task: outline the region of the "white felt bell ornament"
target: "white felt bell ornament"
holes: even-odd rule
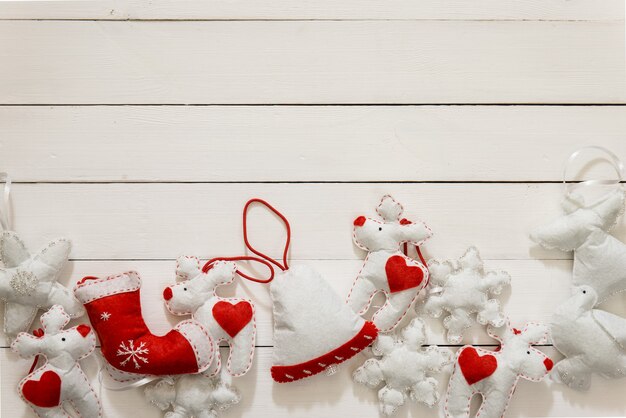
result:
[[[607,149],[592,146],[583,148],[572,154],[565,167],[564,182],[566,177],[566,171],[571,162],[585,150],[598,150],[607,154],[618,176],[617,180],[588,180],[575,185],[606,185],[615,187],[593,204],[585,204],[581,196],[571,193],[574,184],[567,185],[563,208],[567,214],[531,234],[531,238],[545,247],[574,251],[573,285],[570,297],[556,309],[551,321],[550,327],[553,344],[566,358],[556,364],[551,376],[556,381],[578,390],[586,390],[590,388],[592,372],[609,380],[626,376],[626,319],[597,308],[597,305],[611,296],[626,289],[626,245],[608,233],[624,210],[624,192],[621,184],[623,165],[617,156]]]
[[[291,382],[312,376],[324,371],[332,372],[337,365],[349,359],[373,343],[378,334],[378,329],[373,323],[360,317],[340,298],[320,274],[310,267],[302,265],[296,266],[288,266],[288,255],[291,235],[289,222],[281,213],[264,200],[251,198],[245,205],[243,211],[243,230],[245,244],[248,250],[280,269],[270,284],[270,293],[273,303],[274,329],[274,364],[271,369],[272,378],[279,383]],[[282,264],[255,249],[248,241],[247,228],[247,211],[252,204],[261,204],[278,216],[284,223],[287,231],[287,238],[282,257]]]
[[[382,221],[360,215],[354,221],[353,240],[359,248],[366,250],[368,254],[347,298],[348,304],[360,315],[365,314],[369,308],[374,295],[379,292],[385,293],[386,299],[385,304],[373,314],[372,321],[383,333],[393,330],[406,314],[420,293],[428,283],[429,273],[419,247],[425,241],[432,236],[432,232],[425,223],[418,221],[411,221],[401,217],[404,210],[401,204],[388,195],[384,195],[376,210]],[[409,243],[415,246],[420,262],[407,256],[407,247]]]
[[[7,337],[12,340],[19,333],[28,330],[32,324],[38,311],[42,309],[46,310],[55,305],[61,305],[65,312],[72,317],[80,317],[84,312],[81,303],[76,299],[71,291],[57,282],[59,273],[67,260],[71,249],[71,241],[61,238],[53,241],[36,253],[30,254],[24,244],[15,232],[11,231],[9,208],[10,179],[6,173],[0,173],[0,180],[5,182],[4,190],[0,210],[0,221],[3,231],[0,237],[0,256],[3,266],[0,270],[0,299],[5,301],[4,329]]]

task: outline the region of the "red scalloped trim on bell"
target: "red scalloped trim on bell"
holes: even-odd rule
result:
[[[359,333],[349,341],[341,346],[323,355],[316,358],[300,364],[285,366],[271,366],[271,372],[272,378],[279,383],[284,383],[291,382],[312,376],[324,371],[330,366],[334,364],[339,364],[349,359],[373,343],[378,335],[378,330],[373,322],[366,321]]]

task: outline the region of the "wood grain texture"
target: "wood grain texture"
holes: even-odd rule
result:
[[[20,233],[28,247],[33,249],[58,236],[66,236],[75,242],[72,257],[78,259],[172,259],[184,254],[194,254],[201,257],[239,255],[244,251],[241,226],[241,212],[246,200],[255,197],[265,198],[285,214],[292,224],[291,257],[295,259],[363,259],[364,254],[351,243],[353,220],[360,215],[376,216],[374,210],[383,195],[389,193],[404,205],[407,219],[423,219],[436,234],[424,245],[428,256],[445,257],[460,256],[470,244],[476,245],[487,259],[568,259],[569,254],[541,249],[527,238],[531,230],[561,215],[559,204],[562,194],[561,184],[295,184],[17,184],[13,186],[14,229]],[[250,209],[249,233],[256,247],[273,257],[280,257],[284,240],[284,227],[264,209],[256,206]],[[625,237],[624,222],[620,222],[614,233]]]
[[[208,181],[560,181],[562,163],[572,151],[591,142],[605,146],[620,155],[626,155],[626,107],[612,106],[363,106],[289,106],[283,107],[233,106],[142,106],[48,107],[0,107],[0,167],[11,173],[14,181]],[[590,177],[613,175],[612,171],[599,163],[580,171],[581,165],[573,165],[570,173]]]
[[[512,276],[512,286],[499,297],[502,302],[504,312],[508,315],[513,326],[521,327],[528,321],[549,323],[555,307],[568,298],[570,293],[572,262],[568,260],[485,260],[485,268],[506,271]],[[163,301],[163,289],[175,282],[175,260],[159,261],[71,261],[61,274],[61,282],[71,288],[85,276],[105,277],[132,270],[137,271],[142,279],[142,307],[146,323],[155,334],[161,335],[167,332],[179,321],[187,318],[172,315],[165,309]],[[233,285],[219,287],[218,294],[227,297],[237,296],[251,299],[255,305],[257,325],[257,346],[271,347],[273,343],[272,303],[267,286],[245,281],[238,278]],[[346,297],[362,264],[361,260],[293,260],[291,265],[306,264],[318,270],[342,299]],[[419,315],[427,322],[427,344],[447,344],[441,319],[431,319],[420,310]],[[494,340],[486,334],[484,327],[477,324],[468,330],[464,343],[481,344],[493,344]],[[601,308],[626,317],[626,293],[606,301]],[[418,314],[411,310],[400,326],[404,325]],[[373,302],[373,306],[380,306],[384,299],[382,295]],[[86,317],[73,320],[72,325],[86,321]],[[0,347],[8,347],[4,338],[0,338]],[[421,307],[423,297],[415,305]],[[39,324],[35,322],[33,329],[38,328]],[[367,316],[375,312],[373,307]],[[4,321],[2,309],[0,321]],[[244,270],[249,268],[243,264]]]
[[[288,0],[264,0],[251,2],[239,0],[177,1],[168,0],[148,1],[144,0],[83,2],[71,1],[53,3],[48,1],[26,2],[9,1],[0,3],[0,19],[96,19],[115,20],[138,19],[205,19],[214,20],[225,19],[370,19],[377,20],[400,19],[432,19],[471,20],[475,19],[520,20],[609,20],[624,19],[624,3],[618,0],[535,0],[520,2],[512,0],[477,0],[470,3],[463,0],[452,0],[444,2],[433,0],[396,0],[382,3],[374,0],[345,0],[341,1],[323,0],[304,0],[296,2]]]
[[[377,416],[377,405],[376,391],[351,382],[351,374],[367,357],[362,353],[343,365],[334,376],[319,375],[293,384],[278,384],[271,381],[269,372],[272,362],[271,348],[257,348],[255,362],[251,370],[246,376],[233,380],[243,396],[243,402],[220,416],[227,417],[267,416],[282,418],[340,416],[352,418]],[[626,407],[623,401],[623,385],[594,376],[591,391],[584,393],[575,391],[547,380],[537,383],[521,380],[513,397],[506,416],[512,418],[558,416],[618,416],[626,414]],[[148,404],[140,387],[122,392],[103,391],[102,397],[107,416],[145,418],[161,418],[163,413]],[[6,400],[17,398],[16,387],[30,366],[31,361],[20,359],[8,349],[2,348],[0,352],[1,383],[0,396]],[[411,417],[436,417],[443,416],[439,406],[432,409],[409,402],[395,415],[402,418]],[[22,402],[3,402],[1,409],[2,416],[21,418],[34,417],[32,411]],[[94,358],[89,358],[82,363],[94,386],[98,387],[96,375],[98,366]],[[449,371],[439,375],[440,391],[444,391]],[[561,357],[551,347],[543,347],[543,351],[555,360]]]
[[[624,103],[626,90],[623,22],[435,21],[370,21],[176,22],[4,21],[0,24],[0,62],[0,104],[198,104],[415,103]]]

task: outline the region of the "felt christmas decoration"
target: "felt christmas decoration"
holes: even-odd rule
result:
[[[587,390],[590,386],[592,372],[598,373],[605,378],[612,379],[626,376],[626,319],[620,317],[599,309],[592,309],[597,303],[598,296],[592,286],[584,285],[574,288],[572,297],[558,307],[552,319],[550,330],[553,344],[566,358],[557,363],[554,371],[551,375],[557,382],[561,382],[576,390]]]
[[[403,206],[388,195],[382,198],[376,210],[383,221],[360,216],[354,220],[353,238],[356,246],[369,252],[347,298],[349,305],[360,315],[366,313],[375,294],[382,291],[386,297],[386,302],[371,318],[380,331],[391,331],[402,319],[428,281],[428,272],[425,261],[419,262],[405,255],[401,250],[401,245],[409,243],[415,245],[420,256],[419,246],[432,235],[431,230],[421,221],[413,222],[401,217],[403,212]]]
[[[211,368],[207,371],[209,375],[215,375],[220,369],[221,362],[218,347],[219,342],[223,341],[229,344],[230,350],[227,366],[228,372],[234,376],[240,376],[246,373],[251,366],[254,352],[256,330],[254,310],[254,305],[248,300],[236,298],[227,298],[219,297],[216,292],[217,287],[233,282],[237,268],[234,262],[217,261],[213,263],[208,263],[202,270],[196,257],[180,257],[177,262],[176,275],[179,282],[166,288],[163,293],[167,310],[176,315],[190,315],[207,329],[213,337],[214,348],[216,355]]]
[[[137,272],[129,272],[101,279],[88,276],[79,281],[74,290],[75,294],[85,307],[93,327],[100,340],[102,353],[107,362],[107,371],[114,380],[125,382],[142,379],[145,375],[172,375],[202,372],[209,367],[213,359],[215,346],[207,329],[196,321],[186,320],[179,323],[169,332],[162,336],[153,335],[143,320],[140,298],[141,281]]]
[[[0,235],[0,258],[5,267],[0,270],[0,298],[6,301],[5,308],[4,329],[9,338],[15,337],[18,333],[29,329],[39,309],[47,309],[54,305],[62,305],[67,314],[73,317],[81,316],[84,312],[82,305],[74,296],[71,291],[57,282],[59,272],[67,260],[71,247],[70,241],[65,239],[58,239],[49,243],[46,247],[34,254],[29,254],[23,243],[14,232],[6,231]]]
[[[19,334],[10,347],[23,358],[36,357],[30,372],[19,384],[19,392],[24,401],[28,403],[39,417],[67,417],[68,413],[64,408],[64,403],[70,403],[82,418],[94,418],[102,416],[101,404],[87,378],[80,366],[79,361],[92,353],[95,347],[95,336],[90,327],[84,324],[63,330],[71,318],[60,305],[55,305],[41,316],[42,329],[35,330],[33,335],[23,332]],[[33,372],[39,355],[44,356],[47,361]]]
[[[522,331],[510,327],[508,321],[502,327],[488,326],[488,334],[501,342],[501,346],[494,352],[471,346],[464,346],[458,350],[452,375],[449,382],[444,409],[446,416],[456,418],[469,417],[471,399],[477,393],[482,396],[482,403],[476,415],[485,418],[499,418],[503,416],[520,377],[531,381],[541,381],[553,366],[552,361],[540,351],[530,345],[544,342],[547,336],[547,327],[529,322]]]
[[[372,347],[373,354],[382,357],[369,359],[353,373],[353,377],[355,381],[372,388],[378,388],[381,384],[385,384],[378,392],[380,412],[385,415],[392,415],[399,406],[403,405],[408,395],[414,401],[422,402],[429,407],[434,406],[439,400],[438,381],[432,376],[441,370],[443,366],[451,362],[452,354],[450,350],[431,346],[425,349],[420,348],[425,341],[424,323],[416,317],[401,332],[400,338],[389,335],[380,335]]]
[[[325,370],[330,371],[334,370],[335,366],[349,359],[370,345],[376,338],[378,331],[375,325],[355,314],[349,306],[342,301],[321,275],[311,268],[303,265],[289,267],[287,259],[289,249],[291,229],[286,217],[262,199],[251,199],[245,204],[243,212],[243,225],[244,241],[248,250],[282,270],[263,282],[270,282],[270,293],[273,303],[274,329],[274,364],[271,369],[272,379],[281,383],[294,381],[312,376]],[[248,240],[247,229],[247,216],[248,208],[255,203],[263,205],[281,219],[287,229],[287,238],[282,257],[282,264],[252,247]]]
[[[165,414],[165,418],[216,418],[219,411],[226,410],[240,401],[240,396],[237,390],[231,386],[231,377],[223,372],[221,376],[209,377],[202,374],[184,375],[177,377],[167,377],[152,383],[145,388],[145,396],[150,402],[162,411],[170,411]]]
[[[580,195],[567,195],[563,202],[563,207],[566,214],[547,225],[538,229],[531,234],[531,239],[547,248],[557,248],[563,251],[574,251],[573,286],[588,285],[594,288],[598,296],[598,304],[613,294],[626,290],[626,245],[608,233],[624,211],[624,190],[620,187],[606,195],[598,201],[590,205],[585,205],[584,200]]]
[[[431,287],[429,296],[424,305],[424,310],[433,317],[440,317],[444,310],[451,314],[444,319],[443,325],[447,330],[447,340],[452,344],[461,343],[463,331],[469,327],[473,322],[471,315],[476,312],[476,321],[483,325],[489,324],[498,327],[504,324],[506,319],[500,310],[500,303],[495,299],[490,299],[489,295],[498,295],[504,286],[508,286],[510,282],[510,275],[503,271],[485,271],[479,252],[475,247],[470,247],[460,259],[443,261],[435,260],[430,260],[428,264],[431,277]]]
[[[39,252],[31,255],[15,232],[10,231],[11,227],[9,212],[9,201],[11,180],[6,173],[0,173],[0,180],[5,182],[2,199],[0,203],[0,225],[4,231],[0,236],[0,260],[5,268],[0,268],[0,299],[5,300],[4,332],[8,338],[12,339],[20,332],[27,331],[32,324],[39,309],[48,309],[54,305],[60,305],[64,307],[66,313],[73,317],[81,316],[84,312],[82,306],[74,297],[71,291],[57,282],[59,273],[69,255],[71,247],[71,241],[64,239],[58,239],[51,242]]]

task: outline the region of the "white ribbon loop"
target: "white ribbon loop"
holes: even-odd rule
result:
[[[3,193],[0,205],[0,225],[4,231],[8,231],[12,229],[10,222],[10,207],[9,200],[11,185],[11,179],[7,172],[0,172],[0,182],[4,182]]]
[[[623,178],[624,165],[620,158],[614,153],[605,147],[592,145],[593,146],[588,146],[582,147],[572,153],[565,163],[563,170],[563,183],[565,187],[565,194],[568,199],[571,198],[571,194],[574,189],[581,186],[601,185],[606,186],[616,186],[621,187],[621,183]],[[580,181],[567,181],[567,174],[568,170],[574,161],[583,153],[590,150],[599,151],[604,154],[605,154],[604,159],[610,162],[618,178],[610,180],[592,179]]]

